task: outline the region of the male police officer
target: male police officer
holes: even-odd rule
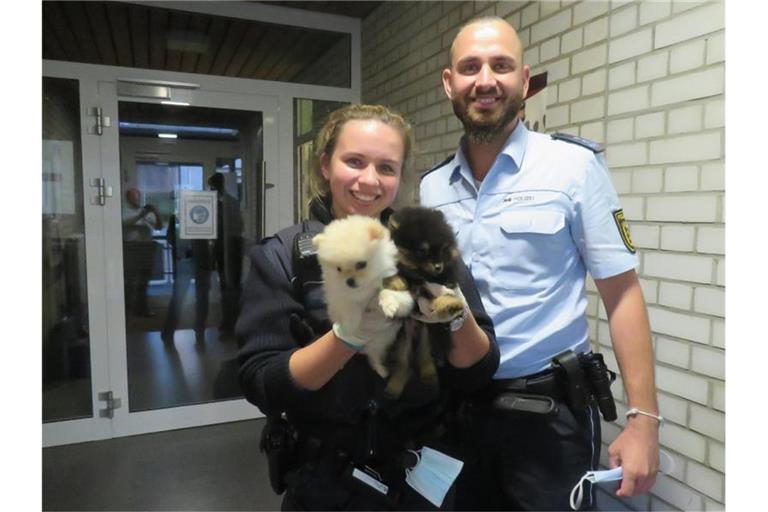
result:
[[[637,260],[618,199],[598,145],[569,135],[551,136],[528,131],[517,116],[528,88],[530,68],[523,64],[523,47],[514,29],[501,18],[474,19],[459,31],[451,48],[451,64],[442,73],[444,88],[466,130],[457,153],[424,176],[420,187],[421,204],[442,210],[456,231],[463,258],[471,270],[486,309],[494,323],[502,360],[491,386],[472,399],[471,443],[478,457],[468,460],[457,487],[457,504],[466,509],[509,509],[567,510],[570,490],[587,470],[597,468],[600,444],[599,418],[592,398],[580,409],[563,389],[561,372],[553,370],[552,358],[569,350],[581,355],[589,352],[585,281],[587,269],[592,275],[607,312],[611,336],[631,410],[624,430],[609,447],[610,466],[623,466],[624,478],[616,495],[629,496],[647,492],[653,485],[658,465],[658,416],[649,325],[642,293],[635,270]],[[511,390],[519,403],[535,404],[529,413],[502,412],[505,402],[498,397]],[[584,502],[584,507],[594,507],[594,491]]]

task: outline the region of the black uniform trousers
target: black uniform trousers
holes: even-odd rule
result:
[[[572,411],[559,393],[542,393],[535,389],[519,389],[520,394],[546,394],[554,399],[558,409],[557,415],[545,416],[540,414],[494,410],[489,404],[498,392],[497,386],[490,386],[475,399],[468,402],[468,409],[465,414],[470,418],[463,428],[462,442],[465,465],[456,484],[456,510],[531,510],[568,511],[570,492],[585,472],[596,468],[599,460],[601,434],[598,408],[594,400],[582,411]],[[582,510],[595,509],[594,489],[586,482]],[[555,379],[550,372],[549,379]]]
[[[345,449],[335,449],[332,445],[322,448],[319,455],[303,461],[300,466],[288,472],[286,479],[286,491],[281,506],[282,511],[334,510],[345,511],[376,511],[380,510],[421,511],[454,510],[455,483],[449,490],[440,508],[435,506],[405,482],[405,468],[417,463],[415,458],[403,457],[406,452],[397,449],[384,451],[376,461],[355,464],[347,457],[348,453]],[[353,468],[373,470],[381,477],[381,481],[391,490],[386,496],[350,476]],[[440,451],[447,452],[451,450],[436,439],[426,444]]]

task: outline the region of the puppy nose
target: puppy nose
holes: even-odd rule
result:
[[[435,272],[439,273],[442,272],[443,266],[443,264],[441,263],[436,263],[434,266]]]
[[[354,278],[349,278],[346,280],[346,284],[351,288],[356,288],[357,286],[355,281]]]

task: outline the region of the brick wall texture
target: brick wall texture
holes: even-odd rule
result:
[[[724,213],[724,3],[711,1],[646,0],[642,1],[439,2],[386,2],[362,21],[362,101],[389,105],[404,113],[414,124],[417,147],[414,172],[404,183],[400,201],[406,203],[417,200],[416,176],[453,153],[462,132],[442,89],[440,73],[448,61],[448,49],[460,25],[480,15],[501,15],[517,28],[526,49],[524,59],[534,74],[546,70],[549,74],[546,132],[569,132],[604,143],[613,180],[627,216],[640,259],[639,273],[650,315],[656,358],[657,384],[661,413],[669,422],[660,432],[662,447],[674,457],[675,469],[660,476],[651,494],[621,501],[607,491],[599,493],[602,510],[721,510],[725,502],[725,464]],[[604,353],[614,371],[618,369],[611,348],[605,312],[591,284],[589,302],[590,322],[595,348]],[[607,445],[618,435],[623,421],[604,425],[602,463],[607,463]],[[613,385],[622,418],[627,401],[620,380]]]

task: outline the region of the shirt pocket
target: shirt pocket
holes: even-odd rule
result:
[[[515,211],[508,211],[501,214],[499,221],[499,226],[502,232],[511,237],[529,235],[554,235],[561,231],[565,226],[565,215],[557,211],[520,209]]]

